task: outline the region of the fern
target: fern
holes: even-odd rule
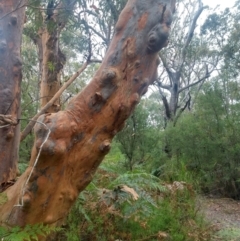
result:
[[[4,238],[4,241],[29,241],[38,240],[38,236],[42,236],[45,237],[51,233],[52,232],[57,232],[61,230],[61,228],[48,226],[41,224],[37,224],[33,225],[27,225],[23,228],[16,226],[12,228],[10,228],[0,227],[0,238]]]
[[[158,199],[157,197],[159,193],[165,193],[169,191],[165,186],[160,183],[160,179],[155,176],[142,171],[135,171],[128,173],[122,174],[116,177],[115,179],[104,185],[104,189],[98,188],[97,196],[99,197],[97,202],[101,207],[101,203],[113,210],[115,214],[119,215],[125,219],[133,218],[138,220],[142,219],[149,217],[154,214],[155,210],[158,206]],[[134,194],[125,190],[122,186],[126,186],[133,189],[132,192],[136,192],[137,198],[133,198]],[[108,173],[104,173],[106,177]]]
[[[141,172],[137,171],[138,172],[132,172],[123,174],[116,178],[114,181],[110,183],[108,187],[111,188],[124,184],[134,188],[140,189],[138,188],[155,191],[166,192],[167,190],[165,186],[160,184],[160,179],[153,175],[145,172]]]
[[[69,241],[82,240],[115,240],[119,239],[124,240],[155,240],[156,234],[160,231],[164,232],[175,241],[180,241],[184,240],[189,241],[194,239],[188,238],[189,233],[196,233],[197,239],[193,240],[206,240],[199,236],[202,229],[200,221],[197,221],[196,211],[194,205],[194,198],[188,188],[181,192],[173,192],[169,189],[169,185],[162,183],[160,179],[152,175],[140,170],[123,174],[111,171],[111,166],[107,165],[100,169],[97,173],[93,181],[86,190],[81,193],[69,216],[66,228],[62,234],[61,241],[65,240]],[[187,223],[192,220],[196,221],[193,226],[186,229],[183,223]],[[153,239],[148,239],[145,237],[154,237]]]

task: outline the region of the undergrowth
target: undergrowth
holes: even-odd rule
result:
[[[58,235],[58,240],[79,241],[114,241],[118,240],[131,241],[142,241],[147,240],[151,241],[162,240],[185,241],[210,241],[211,231],[206,224],[196,208],[195,203],[196,196],[191,184],[186,182],[176,181],[171,183],[163,182],[158,178],[142,171],[137,171],[126,173],[121,173],[122,170],[112,169],[107,165],[102,165],[93,181],[85,191],[81,193],[68,218],[64,231]]]
[[[236,228],[227,228],[229,229],[224,229],[217,232],[215,236],[216,239],[214,240],[219,241],[239,241],[240,239],[240,229]]]
[[[28,241],[39,240],[39,238],[40,236],[45,237],[51,233],[54,232],[60,232],[61,228],[48,226],[41,224],[37,224],[33,225],[27,225],[23,228],[16,226],[11,228],[0,226],[0,236],[1,240],[8,241]]]

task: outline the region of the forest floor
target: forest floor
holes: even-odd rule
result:
[[[204,215],[206,220],[210,222],[212,226],[214,231],[216,231],[212,241],[240,241],[240,201],[236,201],[232,199],[226,198],[218,198],[202,197],[199,199],[200,209]]]

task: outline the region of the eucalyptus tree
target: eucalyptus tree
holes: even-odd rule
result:
[[[40,97],[41,107],[45,106],[48,102],[55,94],[59,90],[61,83],[61,72],[66,61],[66,57],[61,50],[60,45],[60,35],[64,28],[65,28],[71,14],[76,4],[77,0],[57,1],[52,0],[46,1],[42,1],[30,0],[29,4],[34,6],[34,8],[30,7],[27,10],[28,21],[25,25],[25,34],[29,36],[33,40],[37,47],[38,52],[39,64]],[[60,108],[60,100],[59,98],[46,110],[49,112],[57,112]]]
[[[240,43],[239,39],[240,35],[239,32],[240,26],[239,21],[240,17],[239,12],[240,5],[239,1],[236,1],[235,6],[230,9],[228,8],[220,12],[209,15],[201,29],[203,35],[207,38],[211,37],[215,41],[212,41],[215,46],[220,50],[219,55],[221,57],[221,61],[219,65],[216,81],[218,81],[219,85],[222,86],[222,90],[224,94],[224,99],[226,102],[226,109],[231,115],[233,106],[238,103],[238,94],[237,94],[239,83],[240,56],[239,51]]]
[[[161,64],[159,70],[159,76],[156,82],[165,109],[166,125],[168,121],[176,122],[181,113],[186,109],[192,107],[193,103],[192,97],[194,92],[198,92],[202,85],[209,77],[216,67],[219,61],[218,50],[210,47],[211,38],[205,39],[199,32],[198,23],[203,13],[207,6],[204,6],[201,0],[196,0],[192,1],[186,0],[178,1],[178,9],[173,22],[172,31],[168,46],[159,55],[161,60]]]
[[[240,186],[238,181],[240,177],[239,160],[240,151],[239,146],[240,139],[238,134],[240,130],[239,128],[240,116],[240,97],[239,93],[240,85],[233,85],[229,94],[234,96],[235,103],[229,105],[225,91],[221,82],[217,80],[217,75],[214,82],[209,82],[204,85],[196,101],[194,111],[183,115],[175,127],[170,127],[164,133],[168,139],[168,144],[174,157],[172,160],[172,165],[179,166],[183,164],[187,171],[192,173],[200,185],[199,186],[205,192],[239,199]]]
[[[20,117],[20,102],[21,94],[20,89],[22,77],[22,62],[20,54],[21,42],[25,8],[26,0],[21,1],[2,1],[0,4],[0,56],[1,54],[0,63],[0,137],[0,166],[1,164],[0,173],[0,184],[1,186],[0,191],[10,184],[9,183],[16,178],[18,155],[20,131],[18,120]]]
[[[65,110],[54,113],[48,113],[40,116],[34,128],[35,139],[31,155],[30,164],[26,171],[21,175],[14,185],[10,187],[1,194],[0,211],[1,216],[0,220],[2,224],[10,226],[32,224],[40,222],[54,226],[62,223],[79,193],[88,185],[101,161],[110,149],[112,139],[123,127],[126,120],[139,102],[142,95],[146,93],[148,87],[156,78],[157,67],[159,63],[158,51],[166,45],[169,36],[172,14],[175,9],[175,1],[160,0],[138,1],[129,0],[119,17],[115,28],[115,32],[110,45],[100,67],[89,84],[77,95],[71,101]],[[21,66],[15,64],[11,70],[20,77]],[[17,32],[18,40],[16,46],[20,46],[21,32]],[[19,20],[24,18],[23,12],[19,12]],[[5,14],[9,15],[13,8],[6,10]],[[9,19],[6,18],[6,27],[9,27]],[[17,18],[13,18],[13,26],[16,22]],[[91,59],[87,58],[85,67]],[[11,125],[7,129],[15,128]],[[4,137],[9,138],[5,132]],[[8,0],[5,5],[10,5]],[[4,65],[3,70],[8,68]],[[8,89],[4,86],[3,91]],[[22,6],[21,11],[25,11]]]
[[[184,115],[173,128],[170,127],[165,133],[169,148],[172,155],[176,157],[178,163],[182,163],[186,164],[187,169],[194,173],[200,182],[203,191],[225,196],[239,199],[239,194],[240,186],[238,181],[240,177],[239,166],[239,144],[240,140],[238,135],[239,131],[240,113],[240,94],[239,63],[240,59],[239,50],[240,44],[239,37],[239,1],[237,1],[234,7],[210,14],[204,23],[201,27],[201,35],[207,39],[211,39],[208,44],[209,48],[217,50],[219,61],[214,76],[202,87],[196,100],[194,110],[190,113]]]
[[[240,68],[240,55],[239,51],[240,45],[240,22],[239,24],[240,18],[239,10],[240,8],[240,2],[236,0],[236,3],[234,7],[230,9],[226,9],[221,15],[221,18],[225,17],[228,20],[222,24],[226,24],[230,27],[225,32],[221,32],[225,39],[225,44],[223,50],[224,62],[223,67],[221,72],[227,72],[229,76],[227,77],[233,81],[239,81],[239,76],[240,76],[239,72]]]

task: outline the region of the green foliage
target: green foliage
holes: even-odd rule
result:
[[[8,200],[8,198],[6,194],[4,193],[0,193],[0,205],[1,205],[7,202]]]
[[[217,232],[216,236],[217,240],[226,241],[226,240],[237,241],[240,239],[240,229],[234,228],[227,228],[229,229],[225,229],[218,231],[220,232]]]
[[[22,51],[23,67],[23,80],[21,86],[21,131],[25,128],[30,119],[37,113],[39,100],[39,93],[38,74],[37,69],[38,61],[38,57],[36,53],[36,46],[32,43],[28,37],[24,36],[23,37]],[[24,171],[30,158],[31,153],[31,149],[33,141],[33,135],[29,134],[24,141],[20,143],[19,160],[18,167],[21,174]]]
[[[107,241],[114,241],[117,239],[128,241],[136,240],[155,240],[162,239],[178,241],[200,241],[209,240],[209,234],[203,221],[197,212],[195,206],[195,196],[191,186],[185,183],[171,184],[162,183],[159,178],[142,171],[138,171],[121,174],[117,174],[115,167],[111,170],[111,165],[107,164],[102,165],[96,175],[93,181],[85,191],[81,193],[69,216],[65,229],[59,236],[59,240],[78,241],[76,240]],[[183,187],[178,189],[177,186]]]
[[[4,238],[5,241],[27,241],[38,240],[39,236],[45,237],[51,233],[54,232],[58,232],[62,229],[60,228],[59,228],[48,226],[41,224],[36,224],[34,225],[27,225],[23,228],[18,227],[18,226],[11,228],[7,228],[0,226],[0,238]]]
[[[222,57],[224,61],[221,65],[221,72],[225,72],[227,69],[228,74],[231,78],[235,78],[239,75],[240,57],[238,49],[240,45],[239,36],[239,31],[240,27],[239,20],[240,17],[238,7],[239,9],[239,3],[237,0],[234,8],[227,8],[219,13],[214,13],[208,16],[206,20],[201,29],[202,34],[206,37],[209,36],[213,36],[211,45],[215,46],[220,50],[218,54],[218,58]]]
[[[228,97],[219,84],[213,86],[206,86],[203,94],[199,96],[195,111],[187,114],[183,116],[175,127],[169,126],[165,133],[165,137],[171,151],[173,165],[175,165],[180,171],[183,167],[192,172],[196,179],[199,179],[203,191],[212,193],[225,195],[230,197],[239,198],[239,194],[240,186],[239,182],[240,178],[239,159],[240,151],[240,140],[237,134],[240,130],[238,125],[240,116],[239,110],[238,95],[233,91]],[[232,85],[236,85],[236,83],[225,83],[230,89]],[[234,96],[233,103],[229,102],[230,96]]]
[[[47,63],[48,69],[50,72],[54,72],[55,68],[55,66],[53,62],[49,62]]]
[[[179,181],[183,181],[191,184],[194,188],[194,190],[198,191],[199,185],[198,175],[197,177],[195,174],[196,173],[191,172],[187,166],[186,167],[186,162],[182,161],[184,160],[179,159],[175,156],[170,159],[167,160],[167,163],[164,164],[158,173],[158,176],[163,180],[170,182]]]
[[[160,143],[159,134],[161,126],[161,119],[158,114],[158,105],[152,97],[148,99],[144,99],[137,107],[132,115],[127,121],[124,129],[117,135],[115,140],[118,144],[119,148],[125,157],[124,166],[126,169],[131,171],[139,166],[145,165],[145,166],[152,162],[155,158],[159,158],[161,154],[161,149],[159,149]]]
[[[28,82],[23,81],[22,86],[22,94],[21,105],[22,109],[21,116],[21,129],[23,130],[31,118],[34,116],[38,104],[39,103],[34,101],[32,95],[34,95],[34,92],[32,92],[32,88],[35,87],[28,84],[30,83]],[[19,158],[19,166],[20,172],[24,171],[27,162],[29,161],[31,153],[31,149],[33,141],[33,137],[32,133],[30,133],[23,142],[20,143]]]

